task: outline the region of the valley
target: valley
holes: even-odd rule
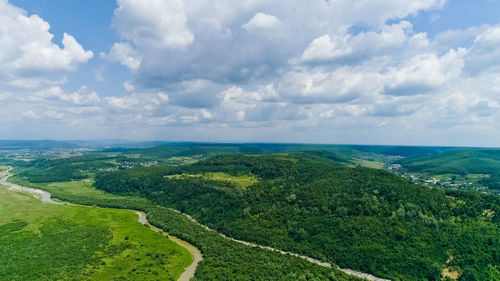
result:
[[[9,180],[17,185],[42,189],[61,201],[101,207],[138,210],[146,214],[153,230],[173,235],[192,244],[202,253],[192,280],[229,280],[250,278],[280,280],[305,277],[334,280],[355,280],[359,277],[371,280],[438,280],[445,277],[460,280],[491,278],[498,272],[495,254],[498,250],[500,233],[497,215],[500,211],[498,196],[435,186],[426,186],[413,183],[400,176],[384,171],[380,163],[386,168],[408,159],[428,156],[401,157],[375,152],[376,148],[358,150],[344,147],[284,146],[262,147],[255,145],[252,150],[258,153],[233,153],[237,150],[249,150],[245,145],[219,146],[187,145],[171,147],[167,146],[141,150],[89,152],[68,156],[23,155],[22,162],[13,157],[3,157],[4,164],[13,166],[15,176]],[[484,254],[470,256],[470,251]],[[288,269],[284,271],[276,270],[283,266]],[[147,224],[142,214],[141,222]],[[143,163],[157,163],[151,166]]]

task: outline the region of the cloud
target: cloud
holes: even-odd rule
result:
[[[25,11],[16,7],[5,1],[0,1],[0,25],[4,27],[0,31],[0,42],[2,42],[2,47],[0,51],[0,73],[11,79],[15,79],[19,77],[28,77],[54,75],[76,70],[79,65],[86,62],[93,57],[92,51],[87,51],[70,35],[65,33],[62,40],[62,48],[52,42],[53,36],[49,31],[50,25],[37,15],[28,16]]]
[[[64,47],[62,49],[49,41],[43,40],[27,42],[19,47],[22,52],[21,56],[13,61],[8,65],[17,73],[32,74],[47,72],[70,71],[74,71],[79,64],[87,62],[93,55],[92,51],[85,51],[79,43],[70,35],[65,33],[62,42]]]
[[[93,91],[91,91],[85,86],[83,86],[77,91],[69,93],[64,92],[62,88],[58,86],[54,86],[56,87],[52,87],[38,91],[28,98],[28,100],[33,102],[48,101],[61,101],[69,103],[77,106],[84,105],[94,104],[100,101],[100,97]]]
[[[187,20],[185,12],[184,3],[182,0],[145,0],[141,1],[127,0],[118,0],[118,7],[115,11],[115,16],[113,21],[113,25],[119,32],[123,38],[133,41],[138,46],[145,46],[159,48],[183,48],[190,45],[194,41],[194,37],[186,24]]]
[[[466,70],[472,73],[476,73],[487,71],[500,71],[500,26],[495,26],[489,28],[485,30],[481,33],[475,38],[472,46],[469,50],[466,59]]]
[[[78,89],[74,83],[69,86],[64,76],[89,59],[89,53],[68,36],[60,47],[53,43],[48,24],[37,16],[28,16],[11,5],[12,12],[38,28],[36,33],[24,38],[24,43],[43,41],[50,54],[31,66],[26,63],[16,68],[14,62],[27,54],[37,56],[35,50],[8,48],[0,49],[0,90],[10,105],[2,114],[22,117],[25,122],[63,124],[98,126],[104,133],[133,134],[149,138],[171,136],[180,140],[250,140],[346,142],[382,142],[403,143],[425,141],[425,136],[451,141],[458,127],[465,134],[480,129],[500,135],[497,124],[500,119],[500,34],[498,25],[481,25],[449,30],[435,35],[424,32],[416,16],[423,11],[439,15],[445,2],[441,0],[321,1],[260,0],[226,1],[187,0],[145,1],[119,0],[112,25],[120,37],[100,59],[118,62],[130,70],[120,92],[104,97],[87,88]],[[13,38],[21,38],[24,30],[19,28]],[[106,78],[116,74],[106,73]]]
[[[133,92],[135,89],[134,85],[130,82],[129,81],[125,81],[123,84],[123,88],[128,92]]]
[[[16,78],[12,78],[12,80],[8,81],[7,86],[16,89],[30,90],[34,90],[61,85],[65,84],[68,80],[65,78],[58,80],[53,80],[55,79],[49,80],[44,78],[28,77],[20,77]]]
[[[453,49],[443,56],[438,58],[436,54],[424,54],[416,56],[407,61],[403,62],[400,67],[391,67],[385,77],[384,93],[392,95],[409,95],[424,94],[443,86],[455,79],[460,77],[464,63],[464,57],[466,50],[462,48],[455,51]]]
[[[371,49],[362,46],[373,38],[378,39],[376,49],[389,51],[399,46],[409,24],[405,22],[387,26],[383,24],[388,20],[400,19],[417,13],[422,10],[439,8],[444,4],[443,0],[403,1],[388,0],[380,1],[358,1],[354,4],[348,0],[307,2],[299,1],[272,1],[250,0],[235,2],[226,1],[174,0],[163,1],[155,0],[139,1],[119,0],[113,21],[113,26],[119,33],[124,41],[131,41],[136,47],[133,57],[142,57],[140,69],[136,69],[135,75],[137,86],[166,89],[171,83],[189,80],[209,80],[218,84],[245,83],[271,79],[289,66],[290,60],[297,60],[314,39],[322,38],[325,43],[331,43],[348,35],[346,31],[348,27],[360,23],[365,23],[373,27],[374,31],[352,37],[348,43],[354,45],[357,56]],[[333,47],[326,45],[326,58],[332,58],[327,49]],[[339,46],[345,54],[345,46]],[[312,54],[303,57],[312,58]],[[332,42],[328,42],[328,35]]]
[[[124,110],[128,109],[138,104],[139,100],[134,94],[122,97],[107,97],[106,99],[110,107],[115,109]]]
[[[222,93],[223,99],[222,105],[229,120],[234,119],[232,120],[242,121],[245,119],[246,111],[257,106],[256,102],[262,101],[260,95],[256,92],[247,92],[242,89],[238,87],[233,86]]]
[[[22,112],[22,117],[25,119],[40,119],[40,118],[36,113],[31,110],[29,110],[27,111],[23,113]]]
[[[402,21],[391,25],[382,25],[375,31],[366,31],[353,35],[344,30],[339,34],[330,35],[326,34],[314,39],[305,50],[302,55],[300,61],[307,63],[330,63],[334,62],[344,64],[351,64],[375,57],[393,55],[399,51],[402,47],[416,51],[428,48],[429,42],[424,33],[413,34],[412,25],[409,21]]]
[[[164,103],[168,102],[169,98],[169,96],[167,94],[163,93],[159,92],[161,93],[158,93],[158,97],[160,101]]]
[[[65,116],[64,114],[54,110],[50,110],[46,112],[46,116],[51,119],[59,120],[64,118]]]
[[[327,60],[335,58],[346,54],[346,50],[342,50],[337,47],[337,40],[333,40],[327,33],[323,35],[314,39],[304,52],[301,58],[304,61],[323,60]]]
[[[110,50],[109,54],[101,53],[101,57],[108,59],[110,61],[118,62],[132,70],[137,70],[140,66],[142,61],[142,57],[138,55],[136,51],[127,43],[119,42],[121,43],[115,43]]]
[[[248,22],[243,25],[242,24],[242,28],[250,32],[263,29],[270,29],[280,24],[280,20],[276,17],[274,16],[259,12],[254,15]]]
[[[2,119],[11,122],[14,127],[19,125],[16,121],[22,122],[22,126],[36,121],[35,131],[51,120],[60,119],[62,113],[59,108],[65,109],[98,102],[99,98],[95,92],[85,92],[84,88],[74,92],[67,93],[63,91],[61,87],[68,82],[66,75],[76,72],[81,65],[89,61],[93,56],[93,52],[82,47],[73,36],[64,33],[60,44],[53,42],[54,35],[50,33],[50,25],[37,15],[29,15],[23,10],[11,4],[5,0],[0,0],[0,97],[8,97],[8,102],[3,109]],[[29,129],[23,127],[23,131],[29,131]]]
[[[322,68],[313,68],[301,67],[293,71],[286,73],[279,82],[276,89],[280,93],[280,97],[290,102],[300,104],[323,103],[340,103],[345,102],[373,94],[378,93],[381,86],[382,75],[378,73],[369,71],[360,71],[359,69],[347,67],[339,68],[334,70]]]
[[[437,48],[441,50],[447,50],[454,47],[463,47],[470,46],[473,41],[478,35],[482,33],[491,26],[487,24],[483,24],[479,26],[473,26],[463,29],[451,29],[440,33],[435,36],[433,41]]]

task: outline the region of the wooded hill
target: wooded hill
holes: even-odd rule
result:
[[[410,158],[399,160],[398,163],[411,172],[420,172],[432,174],[460,174],[464,175],[469,174],[492,174],[500,172],[500,150],[486,149],[470,149],[464,150],[460,149],[460,150],[447,151],[439,154],[427,157]]]
[[[499,223],[500,197],[472,192],[447,191],[432,189],[412,183],[400,177],[381,170],[349,167],[316,154],[295,152],[284,154],[221,155],[188,166],[139,168],[96,175],[95,187],[108,192],[143,196],[163,206],[169,206],[191,215],[200,221],[232,237],[307,255],[337,264],[345,268],[351,268],[394,280],[440,280],[443,268],[448,267],[460,272],[460,280],[490,280],[499,273],[495,266],[500,264],[500,232]],[[229,177],[252,175],[259,179],[257,183],[245,188],[240,187],[232,181],[215,180],[202,176],[209,172],[225,173]]]

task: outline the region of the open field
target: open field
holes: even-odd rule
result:
[[[220,172],[209,172],[202,174],[181,174],[164,176],[167,178],[176,179],[180,179],[186,177],[202,178],[206,180],[219,181],[233,184],[240,188],[245,188],[254,184],[260,180],[254,175],[248,174],[237,176],[230,175],[226,173]]]
[[[364,167],[377,169],[381,169],[384,167],[384,163],[382,162],[359,159],[356,159],[355,162],[357,164]]]
[[[93,187],[93,179],[88,179],[63,182],[32,183],[24,178],[17,176],[15,176],[9,179],[10,182],[29,187],[38,188],[50,192],[54,198],[74,203],[86,205],[91,205],[100,206],[100,202],[104,201],[108,203],[105,207],[119,207],[120,203],[125,202],[131,206],[142,206],[150,204],[148,200],[138,197],[133,197],[116,195],[104,192]],[[113,202],[117,202],[117,204],[111,203]]]
[[[46,204],[27,194],[9,191],[1,186],[0,191],[0,262],[0,279],[5,280],[170,280],[176,280],[185,268],[192,262],[192,256],[184,249],[157,233],[141,225],[136,214],[132,211],[79,206]]]

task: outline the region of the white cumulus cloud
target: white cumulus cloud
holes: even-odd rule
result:
[[[150,46],[158,48],[183,48],[193,43],[194,37],[187,25],[187,18],[185,12],[185,3],[181,0],[144,0],[140,1],[132,0],[118,0],[118,7],[115,11],[115,17],[112,23],[124,38],[132,41],[138,46]]]
[[[62,41],[63,48],[52,42],[53,36],[49,31],[51,25],[36,15],[28,16],[25,11],[16,7],[4,0],[0,2],[0,39],[2,47],[0,49],[0,72],[14,80],[16,77],[37,76],[45,76],[49,74],[59,74],[62,72],[73,71],[77,68],[79,64],[87,62],[93,56],[93,52],[84,50],[82,46],[76,41],[74,37],[68,34],[64,34]]]
[[[256,14],[248,21],[248,22],[243,25],[242,24],[242,28],[248,30],[246,31],[251,31],[261,29],[268,29],[274,27],[279,24],[280,24],[280,20],[275,16],[260,12]]]
[[[101,56],[111,61],[118,62],[132,70],[135,70],[139,68],[142,61],[142,57],[138,55],[138,53],[127,43],[119,42],[121,43],[115,43],[110,50],[109,54],[102,53]]]
[[[106,99],[108,103],[108,104],[111,108],[123,110],[128,109],[138,104],[139,100],[134,94],[122,97],[107,97]]]

